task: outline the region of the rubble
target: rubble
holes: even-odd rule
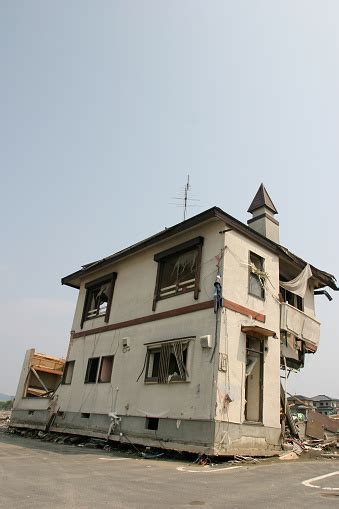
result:
[[[9,426],[10,420],[11,411],[1,411],[0,414],[0,432],[2,432],[7,431]]]
[[[298,455],[293,451],[285,453],[284,453],[279,456],[279,460],[294,460],[298,459]]]

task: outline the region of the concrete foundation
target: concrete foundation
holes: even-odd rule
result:
[[[138,445],[156,447],[167,449],[214,455],[233,455],[270,456],[276,454],[281,449],[280,442],[280,429],[265,427],[259,424],[240,424],[202,420],[178,420],[167,418],[160,418],[157,424],[157,429],[147,429],[149,424],[146,417],[132,416],[121,416],[121,422],[111,431],[110,439],[122,443],[133,443]],[[86,414],[71,412],[64,412],[56,416],[50,430],[56,432],[102,438],[106,439],[111,421],[110,416],[103,414]],[[12,414],[11,427],[45,429],[50,414],[46,411],[34,411],[33,414],[20,409]]]

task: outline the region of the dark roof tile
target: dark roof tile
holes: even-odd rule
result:
[[[278,212],[275,207],[266,189],[262,183],[259,188],[248,210],[250,213],[262,207],[266,207],[270,209],[273,213],[273,214],[277,214]]]

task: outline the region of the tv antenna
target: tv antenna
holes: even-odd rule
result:
[[[189,193],[191,192],[190,177],[188,173],[186,183],[183,189],[180,190],[179,195],[180,196],[174,197],[172,199],[177,200],[181,202],[180,204],[176,203],[174,204],[177,206],[183,208],[183,220],[186,220],[187,216],[187,211],[188,207],[195,207],[199,206],[191,203],[192,202],[197,202],[201,200],[189,197]]]

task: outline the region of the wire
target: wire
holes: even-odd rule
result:
[[[136,382],[138,382],[142,375],[144,371],[146,366],[147,354],[146,355],[144,360],[144,364],[142,370],[137,379]]]

